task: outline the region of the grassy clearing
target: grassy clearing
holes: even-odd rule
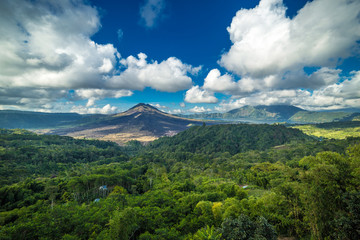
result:
[[[301,125],[295,126],[292,128],[296,128],[308,135],[319,137],[329,138],[336,139],[344,139],[347,137],[360,137],[360,126],[350,126],[352,127],[336,126],[335,123],[333,127],[324,127],[320,125]]]

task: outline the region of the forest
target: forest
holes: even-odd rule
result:
[[[207,126],[193,127],[172,137],[163,137],[146,146],[134,140],[122,147],[110,142],[77,139],[52,135],[40,135],[21,129],[0,129],[0,239],[131,239],[151,240],[170,239],[198,240],[263,239],[360,239],[360,138],[328,139],[305,135],[300,130],[279,125],[258,125],[244,124]]]

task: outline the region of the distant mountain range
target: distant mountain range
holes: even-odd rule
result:
[[[0,128],[15,129],[13,128],[32,129],[41,129],[61,127],[77,125],[94,121],[107,115],[95,114],[83,115],[75,113],[52,113],[34,112],[28,111],[6,110],[0,110]]]
[[[258,106],[245,106],[240,108],[234,109],[225,113],[206,113],[187,115],[181,115],[184,117],[199,119],[214,119],[231,120],[254,121],[286,122],[295,123],[320,123],[338,121],[350,121],[356,119],[360,116],[360,109],[357,113],[355,109],[352,111],[348,111],[347,109],[336,111],[307,111],[300,108],[294,106],[282,105],[274,105],[270,106],[260,105]]]
[[[0,111],[0,128],[20,128],[34,130],[40,133],[63,135],[81,138],[89,138],[113,141],[122,144],[131,140],[137,140],[143,142],[149,142],[163,136],[172,136],[194,125],[202,125],[204,120],[209,125],[237,121],[274,122],[307,123],[322,123],[327,122],[360,120],[360,112],[348,111],[338,111],[316,112],[306,111],[297,107],[280,105],[268,106],[246,106],[223,113],[214,113],[177,116],[163,112],[148,104],[141,103],[124,112],[111,115],[103,115],[99,114],[91,115],[82,115],[74,113],[46,113],[6,110]]]

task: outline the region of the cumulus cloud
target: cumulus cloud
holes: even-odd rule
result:
[[[4,96],[11,95],[7,105],[29,106],[42,106],[42,102],[54,101],[67,96],[70,89],[87,88],[97,87],[101,84],[102,76],[111,72],[116,64],[116,59],[119,55],[116,49],[110,44],[101,45],[94,42],[89,38],[100,28],[99,17],[95,9],[78,1],[55,1],[49,2],[41,1],[5,0],[0,3],[0,69],[0,87]]]
[[[0,2],[0,70],[0,90],[2,94],[0,98],[0,104],[25,108],[42,108],[46,103],[55,102],[61,99],[69,100],[88,99],[90,107],[94,100],[104,98],[118,98],[132,95],[132,90],[141,90],[148,86],[156,90],[173,92],[190,88],[193,80],[188,75],[196,74],[200,69],[183,63],[173,56],[159,63],[155,61],[147,62],[145,54],[139,54],[137,58],[132,56],[123,59],[115,47],[111,44],[99,44],[91,40],[91,36],[98,31],[101,26],[97,10],[81,0],[47,1],[6,0]],[[122,30],[118,29],[118,37],[122,37]]]
[[[248,96],[221,102],[215,109],[215,110],[223,112],[236,108],[242,107],[246,105],[294,105],[309,110],[323,110],[327,109],[329,110],[356,107],[360,107],[360,92],[359,88],[360,84],[360,71],[353,71],[351,77],[341,82],[330,84],[313,91],[309,90],[301,89],[277,90],[264,91],[251,94]],[[335,80],[330,80],[328,81],[332,82]]]
[[[42,1],[31,2],[18,0],[6,1],[1,2],[0,26],[1,30],[0,39],[0,67],[5,70],[0,72],[0,87],[9,87],[73,88],[95,86],[99,84],[102,74],[110,72],[116,63],[117,50],[110,44],[103,45],[94,43],[90,38],[100,27],[99,18],[95,9],[78,1],[59,1],[49,4]]]
[[[149,104],[152,106],[158,109],[167,109],[167,107],[159,104],[159,103],[155,104]]]
[[[86,107],[90,107],[94,105],[95,104],[95,100],[106,98],[119,98],[123,97],[130,96],[134,93],[133,92],[128,90],[117,90],[97,89],[78,89],[76,90],[75,90],[71,97],[71,99],[75,100],[84,99],[88,99],[88,101],[86,105]]]
[[[141,21],[144,25],[144,26],[148,28],[152,28],[156,26],[157,22],[161,17],[161,15],[165,8],[165,0],[146,0],[143,6],[140,7],[140,11]]]
[[[130,56],[125,59],[122,59],[120,62],[126,69],[118,75],[114,76],[107,81],[107,86],[113,88],[122,88],[136,90],[142,90],[147,86],[160,91],[173,92],[189,88],[192,84],[192,80],[187,74],[196,74],[200,69],[199,67],[195,68],[189,65],[183,63],[178,59],[174,57],[171,57],[159,63],[155,61],[148,63],[146,54],[140,53],[137,58],[133,56]]]
[[[236,82],[231,75],[227,74],[222,75],[218,69],[214,69],[210,71],[204,81],[204,84],[202,88],[212,92],[218,92],[238,96],[246,95],[260,91],[276,89],[295,89],[299,88],[312,89],[316,89],[338,82],[340,78],[339,74],[341,73],[341,69],[334,69],[323,67],[309,75],[304,72],[304,70],[292,71],[288,71],[281,76],[280,74],[271,75],[261,78],[244,77],[237,81]]]
[[[221,75],[220,71],[217,69],[212,69],[208,74],[204,81],[204,83],[203,88],[211,91],[222,92],[234,92],[238,91],[238,85],[234,82],[233,78],[229,74]]]
[[[92,98],[96,99],[111,98],[119,98],[127,96],[131,96],[133,93],[132,91],[128,90],[117,90],[99,89],[79,89],[74,91],[74,95],[73,98],[82,99],[88,99]]]
[[[17,109],[17,108],[24,109],[35,109],[39,110],[43,108],[49,109],[49,103],[59,99],[68,97],[68,91],[55,89],[41,89],[21,87],[13,88],[4,88],[0,87],[0,105],[1,105]]]
[[[205,89],[202,89],[198,86],[193,86],[193,87],[189,89],[186,93],[185,97],[185,101],[191,103],[217,103],[218,101],[218,99],[210,92]]]
[[[206,109],[206,108],[202,106],[202,107],[195,106],[194,108],[190,109],[189,108],[189,112],[196,113],[200,113],[209,112],[212,110],[209,108]]]
[[[333,80],[329,78],[320,79],[314,76],[309,79],[305,78],[305,82],[301,81],[305,75],[303,67],[315,67],[332,68],[338,64],[340,60],[358,53],[357,49],[360,38],[360,21],[358,17],[360,12],[360,1],[315,0],[306,4],[293,19],[286,17],[286,8],[281,0],[261,0],[258,6],[252,9],[242,9],[238,11],[231,24],[227,29],[233,44],[228,52],[224,53],[219,62],[225,68],[241,77],[239,81],[239,87],[245,91],[251,92],[261,89],[291,88],[302,87],[317,88],[325,85]]]
[[[184,111],[180,109],[172,109],[174,110],[169,110],[168,113],[173,114],[180,114],[184,113]]]
[[[75,112],[81,114],[113,114],[117,112],[118,110],[118,108],[109,104],[106,105],[102,107],[93,107],[78,105],[72,107],[71,112]]]

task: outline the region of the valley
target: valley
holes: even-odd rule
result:
[[[247,106],[229,111],[224,113],[210,113],[186,115],[172,115],[159,110],[155,107],[148,104],[140,103],[124,112],[110,115],[94,114],[83,115],[72,113],[44,113],[13,111],[5,110],[0,112],[0,127],[9,129],[18,128],[26,129],[44,134],[52,134],[65,136],[69,136],[81,139],[96,139],[115,142],[121,145],[123,145],[130,141],[135,140],[147,144],[163,136],[172,136],[187,129],[191,126],[211,125],[232,123],[235,124],[247,123],[256,124],[299,124],[297,128],[306,131],[307,135],[312,133],[303,124],[335,123],[357,122],[360,115],[355,109],[350,111],[344,110],[325,112],[315,112],[305,111],[297,107],[284,105],[262,106]],[[330,136],[323,131],[312,135],[317,136],[336,138],[335,133]],[[360,135],[356,129],[347,129],[348,132],[353,132],[352,136],[358,136]],[[343,138],[348,134],[342,134]],[[342,135],[338,131],[337,135]]]
[[[360,0],[199,0],[195,1],[155,0],[0,0],[0,240],[359,240],[360,234]]]
[[[247,238],[264,239],[292,239],[357,238],[359,201],[360,138],[359,121],[336,121],[318,124],[297,125],[280,123],[267,124],[263,123],[275,118],[279,121],[300,113],[299,109],[291,107],[268,107],[259,111],[254,107],[231,111],[238,116],[231,121],[190,119],[165,113],[150,105],[141,103],[124,112],[111,115],[57,115],[45,114],[43,120],[35,124],[36,128],[31,131],[20,129],[0,129],[0,239],[159,239],[201,240],[206,239],[242,239],[235,229],[242,229]],[[250,117],[258,123],[240,123],[239,115]],[[30,119],[37,119],[41,114],[27,113]],[[250,229],[243,228],[243,224],[250,225]],[[38,134],[40,130],[47,134]],[[350,223],[350,228],[343,226]],[[284,108],[290,111],[287,115]]]
[[[144,146],[138,141],[131,141],[123,147],[109,141],[76,139],[68,136],[42,135],[19,129],[12,130],[0,129],[0,239],[181,239],[241,239],[236,229],[242,229],[247,238],[277,239],[344,238],[354,239],[358,237],[359,188],[360,182],[357,172],[360,166],[360,138],[332,139],[320,139],[306,135],[298,129],[288,128],[282,125],[252,124],[223,124],[208,126],[193,126],[174,136],[163,137]],[[250,229],[242,228],[245,223]],[[348,229],[344,224],[350,224]]]

